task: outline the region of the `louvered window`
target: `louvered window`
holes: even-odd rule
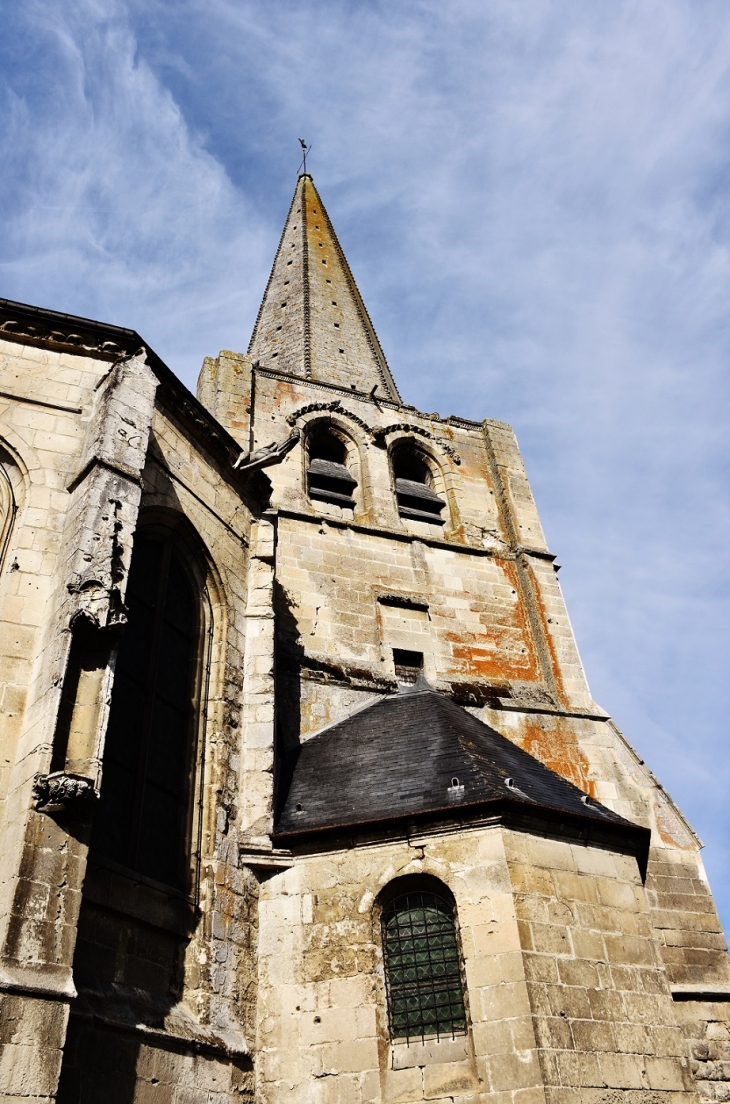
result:
[[[435,892],[413,891],[398,896],[384,911],[381,918],[390,1031],[392,1039],[408,1041],[430,1037],[443,1038],[463,1034],[466,1030],[466,1016],[453,905]]]
[[[346,508],[354,508],[356,503],[353,494],[357,481],[346,466],[346,447],[333,433],[321,432],[312,436],[309,445],[308,490],[310,499],[327,502]]]
[[[443,524],[445,519],[441,515],[445,505],[444,500],[432,489],[430,469],[409,447],[395,451],[393,458],[393,469],[398,510],[401,517],[424,521],[434,524]]]

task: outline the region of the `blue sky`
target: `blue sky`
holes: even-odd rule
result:
[[[311,170],[332,217],[404,397],[422,409],[507,420],[517,431],[552,550],[563,565],[561,579],[592,689],[680,805],[708,846],[703,854],[726,924],[730,921],[728,702],[728,362],[730,348],[730,13],[725,0],[592,0],[387,0],[204,0],[24,0],[23,5],[0,0],[1,210],[0,295],[136,328],[191,387],[203,357],[224,348],[245,349],[296,178],[299,136],[312,142]]]

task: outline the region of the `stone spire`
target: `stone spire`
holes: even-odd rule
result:
[[[379,396],[399,402],[400,397],[373,327],[332,226],[310,176],[302,173],[299,179],[249,346],[249,354],[263,366],[296,376],[370,392],[377,384]]]

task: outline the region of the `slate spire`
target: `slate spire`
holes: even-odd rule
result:
[[[301,174],[299,179],[249,346],[249,353],[264,366],[295,376],[336,384],[368,393],[377,385],[379,396],[399,402],[400,398],[379,342],[331,223],[309,174]]]

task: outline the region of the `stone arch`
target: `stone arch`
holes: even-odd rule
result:
[[[344,452],[341,461],[356,481],[352,493],[355,503],[353,510],[356,517],[361,515],[366,510],[369,499],[369,484],[366,465],[364,458],[365,442],[359,440],[348,421],[343,417],[341,411],[330,411],[325,414],[315,413],[310,417],[302,420],[302,446],[303,484],[305,491],[308,486],[308,475],[311,464],[311,444],[319,434],[329,434],[342,445]]]
[[[18,513],[25,503],[28,478],[28,470],[19,455],[10,446],[6,438],[0,438],[0,578],[10,549],[12,534]]]
[[[434,524],[443,524],[446,531],[453,531],[458,525],[458,515],[452,490],[443,459],[436,452],[422,437],[413,435],[407,430],[399,430],[388,446],[388,458],[394,497],[398,500],[398,493],[396,485],[397,473],[397,462],[399,455],[410,454],[415,462],[423,465],[427,472],[426,484],[445,503],[445,509],[439,514],[440,522],[434,517]]]
[[[4,566],[17,511],[17,503],[12,482],[1,449],[0,452],[0,574]]]

